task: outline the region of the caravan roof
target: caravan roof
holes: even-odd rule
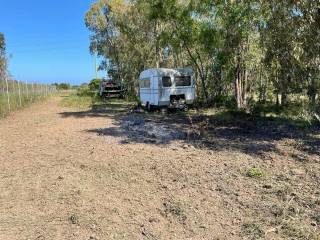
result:
[[[169,68],[154,68],[152,69],[148,69],[144,71],[140,74],[140,78],[143,78],[151,76],[159,76],[157,77],[165,76],[186,74],[187,75],[192,75],[193,73],[192,69],[190,68],[169,69],[167,69]]]

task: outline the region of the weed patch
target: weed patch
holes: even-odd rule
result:
[[[265,175],[263,171],[261,169],[255,168],[251,168],[246,171],[246,176],[253,178],[260,178],[264,176]]]

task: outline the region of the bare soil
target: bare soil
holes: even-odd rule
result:
[[[138,239],[320,239],[320,132],[318,128],[302,129],[271,121],[258,122],[248,117],[227,119],[217,113],[210,115],[176,113],[162,114],[131,113],[129,104],[119,103],[99,105],[87,110],[70,109],[59,106],[60,97],[56,97],[13,114],[0,122],[0,240],[27,240],[66,239],[71,240]]]

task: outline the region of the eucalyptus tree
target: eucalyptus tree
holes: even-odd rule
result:
[[[264,101],[276,99],[279,104],[281,95],[282,105],[289,101],[290,94],[300,95],[308,94],[310,101],[314,105],[320,88],[319,77],[319,40],[319,19],[320,13],[318,1],[293,1],[259,0],[249,1],[227,0],[154,0],[150,1],[138,0],[97,0],[86,14],[86,25],[92,33],[91,40],[91,52],[100,55],[104,60],[100,67],[107,70],[112,77],[125,82],[132,91],[137,85],[137,79],[140,72],[144,69],[154,67],[167,67],[171,68],[191,66],[195,71],[199,96],[206,101],[232,95],[238,109],[247,109],[249,102]]]
[[[297,9],[299,9],[299,14],[301,15],[299,39],[302,47],[300,49],[302,53],[301,56],[301,61],[303,69],[303,76],[307,82],[307,92],[312,106],[316,105],[316,96],[319,95],[320,87],[320,3],[317,1],[297,1]]]
[[[4,35],[1,32],[0,35],[0,70],[3,70],[1,69],[5,66],[6,58],[6,47]]]
[[[1,32],[0,34],[0,79],[1,89],[3,93],[4,91],[5,85],[4,80],[4,76],[6,73],[7,69],[6,51],[6,47],[4,35]]]
[[[133,92],[137,77],[140,71],[147,67],[155,66],[157,60],[154,53],[156,42],[154,34],[150,29],[153,29],[153,23],[149,22],[145,15],[144,10],[138,2],[123,1],[117,0],[100,0],[92,5],[85,18],[86,24],[89,29],[93,33],[91,37],[91,51],[96,51],[98,55],[105,58],[100,67],[107,70],[110,76],[126,83]]]
[[[314,104],[316,96],[319,91],[319,55],[320,49],[319,45],[320,33],[320,29],[319,25],[320,19],[320,4],[316,1],[272,1],[263,1],[264,15],[266,24],[262,31],[263,35],[263,43],[266,49],[266,53],[265,58],[267,66],[270,70],[269,74],[273,82],[278,102],[278,94],[281,94],[281,103],[284,105],[288,103],[288,94],[303,94],[308,93],[311,102]]]

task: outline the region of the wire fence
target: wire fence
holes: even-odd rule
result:
[[[29,105],[32,103],[43,100],[51,95],[56,92],[56,87],[54,86],[42,84],[26,82],[15,80],[9,80],[6,75],[0,78],[0,118],[5,116],[9,113],[18,109],[20,109]]]

